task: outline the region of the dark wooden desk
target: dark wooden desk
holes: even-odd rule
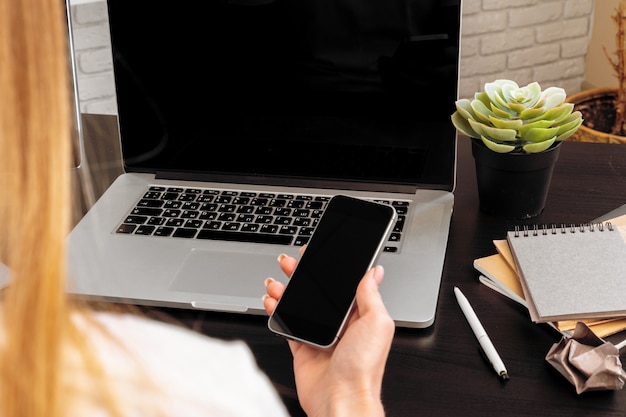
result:
[[[386,371],[383,389],[384,402],[389,416],[626,416],[626,390],[594,392],[577,395],[572,385],[546,363],[544,358],[551,345],[561,337],[548,326],[532,324],[525,309],[480,284],[472,265],[473,259],[496,253],[491,240],[504,238],[505,232],[516,223],[486,216],[479,211],[472,158],[468,139],[462,137],[459,143],[458,181],[455,193],[455,204],[435,324],[427,329],[397,329]],[[526,223],[577,223],[590,221],[626,203],[626,146],[569,142],[564,144],[555,170],[545,212]],[[248,343],[262,368],[275,384],[293,416],[304,415],[298,405],[294,385],[290,355],[285,341],[266,330],[266,317],[167,309],[147,309],[150,314],[166,313],[209,336],[227,339],[242,339]],[[479,353],[478,345],[453,296],[453,286],[459,286],[471,302],[508,368],[511,378],[508,383],[502,383]],[[100,132],[101,117],[86,116],[86,133]],[[625,332],[608,339],[616,342],[626,337]],[[114,125],[105,120],[105,131]]]

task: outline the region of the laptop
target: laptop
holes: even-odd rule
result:
[[[456,132],[449,120],[458,94],[461,0],[397,0],[312,2],[277,0],[192,0],[187,2],[107,0],[118,111],[117,116],[124,170],[69,235],[70,293],[90,299],[145,305],[262,315],[265,277],[287,282],[275,259],[283,252],[296,257],[312,232],[328,198],[340,194],[384,202],[395,206],[401,220],[379,261],[387,270],[380,290],[388,310],[399,327],[426,328],[434,322],[454,200],[456,157]]]

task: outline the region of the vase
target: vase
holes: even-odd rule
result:
[[[483,144],[481,140],[472,139],[472,153],[475,163],[480,206],[481,211],[493,216],[510,219],[525,219],[535,217],[543,211],[546,203],[554,166],[559,156],[561,142],[556,143],[545,151],[538,153],[527,154],[517,153],[499,153],[492,151]]]

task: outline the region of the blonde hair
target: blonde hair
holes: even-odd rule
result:
[[[0,260],[8,267],[10,284],[3,293],[0,333],[0,415],[5,417],[22,416],[66,416],[70,401],[70,394],[64,390],[63,356],[69,345],[83,352],[83,362],[91,374],[103,375],[86,343],[71,321],[72,308],[66,294],[66,256],[64,244],[70,227],[71,138],[73,126],[68,41],[64,2],[59,0],[0,0],[0,217]]]

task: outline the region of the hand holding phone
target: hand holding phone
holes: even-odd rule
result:
[[[268,322],[269,329],[277,334],[322,348],[331,347],[337,342],[352,310],[357,286],[366,271],[374,265],[393,227],[396,217],[395,209],[388,205],[341,195],[332,198],[328,204],[303,255],[295,269],[284,292]]]

